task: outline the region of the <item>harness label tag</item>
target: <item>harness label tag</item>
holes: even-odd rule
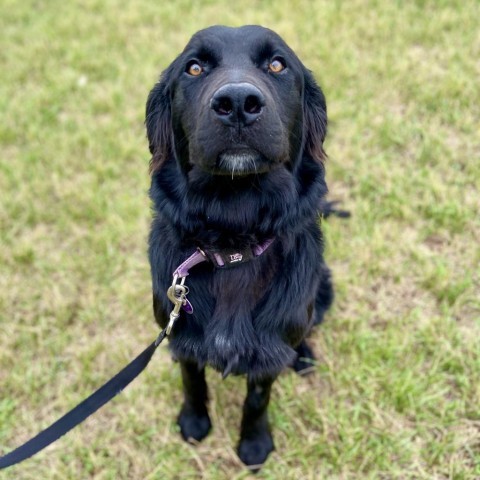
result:
[[[235,253],[230,255],[230,263],[232,263],[241,262],[243,258],[243,255],[239,253]]]

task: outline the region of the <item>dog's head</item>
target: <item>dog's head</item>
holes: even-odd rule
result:
[[[150,150],[152,154],[151,169],[156,172],[169,157],[174,156],[184,170],[196,167],[213,174],[245,175],[266,172],[280,165],[293,167],[301,156],[307,155],[322,163],[324,157],[323,142],[326,134],[327,122],[325,98],[312,76],[285,42],[274,31],[258,26],[247,26],[236,28],[213,26],[195,34],[182,52],[163,73],[160,80],[150,92],[146,109],[146,124]]]

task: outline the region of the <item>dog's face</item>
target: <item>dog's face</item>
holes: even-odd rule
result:
[[[161,80],[153,89],[148,99],[146,124],[152,158],[152,170],[158,170],[170,155],[175,157],[185,171],[196,167],[215,175],[244,175],[266,172],[281,165],[292,167],[301,155],[307,154],[319,161],[324,159],[323,143],[327,125],[325,99],[310,73],[281,38],[270,30],[257,26],[234,28],[215,26],[201,31],[194,35],[181,54],[162,75]]]

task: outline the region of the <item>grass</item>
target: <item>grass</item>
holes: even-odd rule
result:
[[[3,0],[0,21],[0,145],[0,452],[6,452],[49,424],[111,376],[154,338],[146,244],[150,217],[148,196],[148,152],[143,123],[145,99],[159,74],[197,29],[216,23],[235,25],[258,22],[279,31],[316,75],[326,92],[331,123],[326,147],[329,154],[327,169],[331,196],[353,212],[349,221],[333,219],[324,224],[328,260],[334,272],[337,293],[335,306],[313,340],[319,360],[315,375],[305,379],[286,372],[275,385],[270,412],[277,449],[256,479],[480,479],[480,89],[479,3],[475,0],[326,2],[249,0],[235,4],[217,1],[129,2],[88,0],[83,2]],[[210,370],[212,435],[196,448],[182,443],[174,421],[181,398],[179,370],[162,348],[147,371],[119,397],[76,430],[33,459],[0,474],[0,479],[250,479],[234,453],[245,385],[241,378],[222,379]]]

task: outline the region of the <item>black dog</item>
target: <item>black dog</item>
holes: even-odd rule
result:
[[[203,368],[208,364],[225,374],[247,374],[248,394],[244,405],[238,454],[246,465],[262,464],[274,447],[267,417],[267,410],[272,382],[285,367],[293,366],[298,372],[310,364],[300,358],[313,358],[305,339],[313,325],[320,322],[333,297],[329,270],[323,260],[319,216],[327,190],[324,175],[324,141],[327,125],[325,97],[312,76],[293,52],[276,33],[258,26],[235,28],[215,26],[196,33],[184,50],[165,71],[149,95],[146,110],[146,124],[151,154],[152,183],[150,192],[155,212],[150,238],[149,258],[152,270],[154,314],[161,327],[167,325],[172,305],[166,294],[176,268],[199,249],[210,261],[194,266],[187,280],[193,313],[182,311],[171,332],[170,347],[181,366],[184,388],[184,402],[177,420],[184,439],[202,440],[211,428],[207,407],[207,389]]]

